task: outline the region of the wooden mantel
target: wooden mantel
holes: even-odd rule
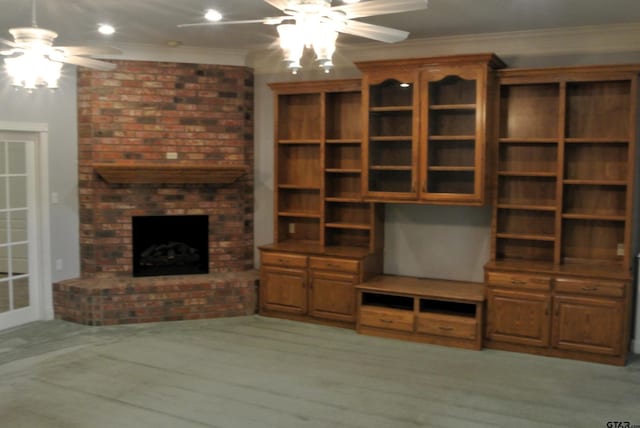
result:
[[[198,163],[164,163],[142,162],[104,162],[91,164],[95,171],[107,182],[113,184],[228,184],[236,181],[239,177],[248,172],[248,166],[221,165]]]

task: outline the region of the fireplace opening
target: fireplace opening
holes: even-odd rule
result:
[[[209,225],[207,215],[188,215],[184,216],[132,216],[133,275],[137,277],[148,276],[198,274],[209,273],[208,246]]]

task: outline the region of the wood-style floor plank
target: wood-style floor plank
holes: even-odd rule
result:
[[[0,410],[2,426],[49,427],[368,427],[558,427],[603,426],[614,420],[640,424],[640,363],[634,359],[626,368],[490,350],[473,351],[359,335],[350,330],[255,316],[223,319],[107,327],[86,327],[59,321],[35,323],[0,334]]]

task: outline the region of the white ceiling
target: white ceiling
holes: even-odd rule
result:
[[[254,19],[282,15],[278,10],[261,0],[37,0],[38,26],[59,32],[57,45],[86,45],[107,43],[116,47],[120,44],[132,44],[166,46],[167,41],[176,40],[187,46],[248,50],[259,49],[269,45],[276,39],[275,27],[259,24],[235,25],[191,28],[176,28],[177,24],[203,21],[202,12],[209,7],[220,10],[228,20]],[[430,0],[428,10],[365,18],[360,21],[402,29],[410,32],[409,39],[425,39],[442,36],[505,32],[509,31],[631,23],[640,23],[640,0]],[[10,39],[8,28],[31,25],[31,0],[0,0],[0,37]],[[116,27],[118,33],[107,38],[98,34],[96,28],[98,22],[108,22]],[[339,47],[371,41],[341,34],[338,41]],[[340,4],[342,0],[334,0],[334,4]]]

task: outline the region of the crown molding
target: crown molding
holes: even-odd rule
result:
[[[638,42],[640,38],[640,23],[558,28],[492,33],[413,39],[393,44],[392,50],[385,44],[370,42],[347,46],[338,45],[334,58],[336,69],[345,68],[354,68],[353,62],[385,59],[423,57],[464,54],[479,52],[493,52],[503,58],[517,58],[545,56],[604,55],[632,53],[637,57],[640,53]],[[250,51],[248,62],[254,69],[257,74],[286,73],[286,69],[274,57],[273,53],[266,49]]]
[[[640,23],[572,27],[492,33],[413,39],[395,44],[393,49],[384,49],[386,57],[405,57],[409,54],[416,53],[420,56],[444,55],[491,51],[503,56],[520,55],[549,55],[604,54],[630,52],[639,52],[638,41],[640,34]],[[345,47],[343,54],[355,61],[380,58],[380,44],[368,43],[366,45]]]
[[[120,55],[111,55],[95,56],[96,58],[107,59],[145,61],[155,61],[185,63],[210,64],[237,66],[246,66],[248,52],[244,50],[210,48],[187,46],[178,46],[174,47],[149,45],[143,44],[118,44],[113,46],[123,51]]]

